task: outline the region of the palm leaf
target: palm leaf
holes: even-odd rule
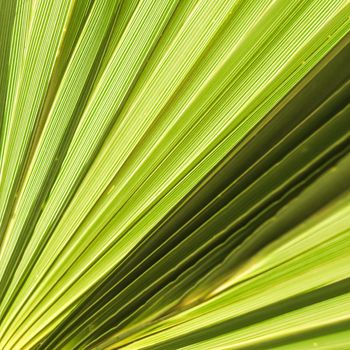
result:
[[[348,349],[350,345],[349,326],[350,280],[349,260],[350,208],[350,3],[346,0],[216,0],[1,0],[0,25],[0,82],[0,349],[298,349]]]

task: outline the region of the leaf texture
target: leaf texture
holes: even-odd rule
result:
[[[0,117],[0,349],[167,349],[349,349],[349,326],[350,160],[350,3],[346,0],[185,0],[0,0]]]

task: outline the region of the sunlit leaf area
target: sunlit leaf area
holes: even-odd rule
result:
[[[315,350],[350,350],[350,0],[0,0],[0,350]]]

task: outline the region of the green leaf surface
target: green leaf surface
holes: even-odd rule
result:
[[[348,0],[85,0],[0,0],[0,348],[5,350],[102,349],[347,349],[348,343],[349,265],[350,121],[350,4]]]

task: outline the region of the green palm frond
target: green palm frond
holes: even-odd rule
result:
[[[0,0],[0,350],[93,349],[212,350],[231,349],[350,350],[350,53],[350,1],[343,0]]]

